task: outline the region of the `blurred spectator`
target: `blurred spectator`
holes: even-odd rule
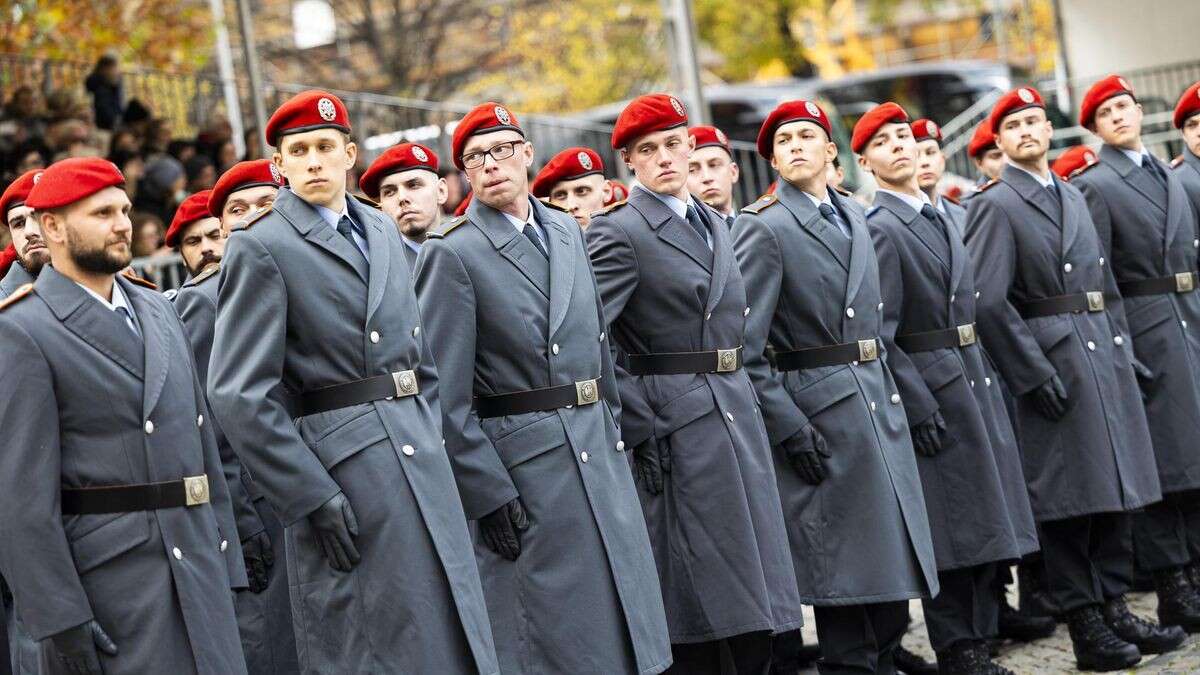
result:
[[[127,129],[122,129],[114,133],[110,138],[109,151],[110,154],[119,151],[124,151],[136,153],[140,152],[140,144],[138,136],[132,131]]]
[[[132,237],[132,251],[135,258],[167,255],[171,255],[171,250],[164,245],[164,230],[163,221],[154,215],[143,212],[135,211],[131,213]]]
[[[46,116],[51,123],[71,119],[83,120],[89,123],[93,120],[90,107],[86,105],[81,94],[73,89],[63,89],[52,90],[46,97]]]
[[[29,170],[43,168],[49,164],[51,153],[40,138],[32,138],[17,145],[9,154],[12,165],[5,170],[5,180],[11,180]]]
[[[11,137],[18,143],[25,141],[31,137],[40,136],[44,128],[44,112],[34,89],[29,86],[20,86],[15,89],[9,99],[5,102],[3,115],[0,119],[0,135]]]
[[[143,154],[149,156],[162,153],[167,151],[172,138],[172,132],[170,121],[164,118],[152,118],[147,121],[143,138]]]
[[[115,56],[106,54],[98,60],[93,70],[86,79],[84,84],[86,89],[92,96],[93,102],[94,120],[97,127],[107,130],[113,130],[123,115],[125,107],[123,82],[119,64]]]
[[[262,140],[256,127],[252,126],[247,128],[243,135],[244,141],[245,153],[243,157],[243,161],[249,161],[263,158],[261,151],[261,144]]]
[[[218,174],[222,174],[239,161],[233,140],[226,140],[220,145],[215,153],[214,158]]]
[[[145,166],[145,172],[138,186],[134,208],[156,216],[161,224],[172,220],[176,208],[185,196],[186,175],[182,164],[172,156],[164,154],[148,161]]]
[[[184,162],[186,181],[185,189],[189,194],[212,188],[215,183],[217,175],[213,161],[207,154],[195,154]]]
[[[166,153],[180,162],[185,163],[196,154],[196,150],[195,145],[191,141],[183,139],[170,140],[166,145]]]
[[[136,201],[139,183],[145,171],[145,162],[140,153],[135,150],[122,149],[118,148],[110,153],[108,159],[117,166],[125,177],[125,189],[131,201]]]
[[[135,98],[130,100],[125,109],[122,121],[122,126],[133,133],[140,138],[144,137],[149,123],[152,118],[151,112],[140,100]]]

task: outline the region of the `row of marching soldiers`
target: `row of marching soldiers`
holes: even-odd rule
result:
[[[1175,647],[1200,626],[1200,446],[1200,295],[1196,295],[1200,175],[1200,97],[1192,86],[1174,117],[1189,147],[1173,169],[1146,152],[1140,138],[1141,108],[1126,81],[1113,75],[1087,93],[1080,121],[1104,141],[1098,159],[1065,182],[1049,170],[1050,127],[1039,92],[1023,87],[1000,98],[972,155],[1002,154],[995,177],[960,206],[935,191],[944,164],[937,127],[887,102],[861,117],[850,145],[879,188],[869,211],[832,183],[837,152],[826,113],[812,101],[783,102],[763,123],[756,148],[778,173],[777,189],[732,217],[728,141],[712,128],[689,133],[684,105],[668,94],[634,99],[618,117],[611,143],[637,180],[626,199],[592,212],[611,192],[597,153],[577,147],[558,155],[530,185],[534,150],[514,113],[496,102],[476,106],[453,130],[452,163],[468,177],[474,196],[463,217],[437,223],[446,193],[432,149],[407,143],[383,153],[359,183],[373,201],[348,195],[344,178],[357,156],[346,108],[332,93],[305,91],[278,108],[265,129],[274,159],[240,164],[181,207],[169,234],[193,276],[171,299],[130,275],[130,227],[122,174],[102,159],[68,159],[20,178],[0,200],[20,261],[0,284],[0,542],[16,672],[125,673],[788,673],[800,667],[802,604],[814,606],[821,673],[1007,673],[989,653],[998,638],[1039,639],[1066,621],[1080,670],[1118,670]],[[900,648],[911,599],[921,599],[936,668]],[[1132,614],[1124,602],[1136,566],[1153,574],[1159,623]],[[1021,613],[1004,599],[1007,568],[1021,559]]]

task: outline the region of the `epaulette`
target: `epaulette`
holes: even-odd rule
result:
[[[759,198],[757,201],[747,206],[743,207],[742,211],[747,213],[758,214],[763,210],[778,202],[778,197],[772,193],[768,193]]]
[[[940,195],[940,198],[945,200],[956,205],[962,205],[957,198],[947,195]]]
[[[570,213],[567,209],[552,202],[547,198],[539,198],[539,200],[542,204],[548,208],[559,211],[565,213]]]
[[[447,222],[440,230],[432,230],[427,233],[427,237],[438,238],[443,238],[452,231],[468,221],[468,217],[464,215]]]
[[[121,272],[122,276],[133,284],[152,290],[158,290],[157,285],[150,281],[137,276],[130,270],[127,268]]]
[[[882,207],[876,205],[872,205],[865,209],[864,214],[864,218],[869,218],[875,213],[881,210]]]
[[[19,287],[9,296],[0,302],[0,312],[24,298],[32,294],[34,287],[34,283],[28,283]]]
[[[621,200],[611,204],[592,214],[592,216],[605,215],[618,209],[626,204],[628,200]]]
[[[379,203],[363,195],[352,195],[359,201],[366,205],[376,209],[382,210]]]
[[[1094,162],[1076,169],[1069,174],[1067,178],[1068,181],[1083,173],[1100,164],[1100,162]]]
[[[997,179],[992,179],[978,188],[977,192],[983,192],[997,184],[1001,182]]]
[[[1174,169],[1184,162],[1184,155],[1179,155],[1171,161],[1170,166]]]
[[[846,197],[852,197],[853,193],[839,185],[833,188],[836,192]]]
[[[219,272],[219,264],[213,264],[191,279],[190,283],[194,285],[199,283],[213,276]]]
[[[237,222],[231,227],[231,231],[237,231],[249,229],[249,227],[271,211],[274,206],[269,206],[256,212],[250,216]]]

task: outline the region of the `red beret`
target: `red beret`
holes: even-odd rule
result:
[[[1070,148],[1059,155],[1052,164],[1051,168],[1061,179],[1068,179],[1076,170],[1095,163],[1099,160],[1094,151],[1083,145],[1078,145]]]
[[[686,111],[682,103],[673,96],[665,94],[651,94],[637,97],[625,107],[617,118],[611,138],[613,149],[625,148],[632,142],[649,133],[671,129],[688,125],[688,119]]]
[[[468,192],[456,208],[453,215],[457,217],[464,215],[472,200],[473,196],[473,192]]]
[[[825,131],[828,138],[832,141],[832,128],[827,116],[823,109],[815,103],[803,100],[795,100],[785,102],[776,107],[767,117],[761,126],[757,138],[757,150],[764,159],[771,160],[773,156],[774,133],[781,126],[788,123],[800,121],[807,121],[818,125]]]
[[[931,120],[927,119],[919,119],[911,123],[912,130],[915,140],[919,142],[930,140],[934,140],[941,144],[942,138],[942,132],[938,125]]]
[[[976,158],[980,156],[990,149],[997,146],[995,135],[991,128],[990,119],[984,119],[976,127],[968,144],[968,153],[969,157]]]
[[[458,169],[464,170],[461,158],[465,144],[470,137],[483,133],[490,133],[506,130],[516,131],[524,137],[524,133],[514,113],[504,106],[494,102],[486,102],[478,105],[466,114],[455,127],[452,137],[452,146],[453,162]]]
[[[894,123],[909,123],[909,117],[902,107],[895,103],[889,101],[874,107],[859,118],[853,129],[851,141],[851,148],[853,152],[861,154],[871,139],[885,124]]]
[[[380,155],[359,178],[359,188],[371,199],[378,200],[381,181],[390,175],[414,169],[423,169],[436,174],[439,168],[438,156],[429,148],[423,145],[412,143],[402,143],[390,148]]]
[[[1123,77],[1116,75],[1110,75],[1093,84],[1085,94],[1081,103],[1079,122],[1080,126],[1090,127],[1093,122],[1096,111],[1104,102],[1116,96],[1125,95],[1133,96],[1133,92],[1127,81]]]
[[[0,222],[7,226],[8,210],[24,204],[35,183],[40,180],[40,174],[44,171],[41,169],[35,169],[22,174],[7,187],[0,198]]]
[[[605,203],[606,206],[628,199],[629,195],[629,190],[622,182],[611,179],[607,181],[611,189],[611,196]]]
[[[1186,121],[1195,114],[1200,113],[1200,81],[1188,87],[1179,100],[1175,109],[1173,119],[1173,123],[1176,128],[1182,129]]]
[[[165,244],[170,247],[175,247],[179,245],[179,239],[184,229],[193,223],[206,218],[213,217],[209,209],[209,201],[212,190],[203,190],[188,196],[177,208],[172,221],[165,235]]]
[[[17,257],[14,245],[11,243],[0,252],[0,278],[7,274],[12,264],[16,261]]]
[[[43,171],[25,200],[27,206],[40,210],[57,208],[71,204],[90,196],[108,187],[123,186],[125,181],[119,169],[111,162],[105,159],[94,157],[81,157],[60,160]]]
[[[350,125],[347,109],[341,100],[335,95],[319,90],[308,90],[294,96],[279,107],[271,116],[266,125],[265,133],[268,144],[277,147],[280,136],[326,128],[332,128],[350,134]]]
[[[283,187],[284,181],[278,170],[270,160],[261,159],[239,162],[222,174],[210,192],[208,207],[210,213],[219,218],[231,193],[252,187],[265,186]]]
[[[695,148],[710,147],[719,147],[723,149],[732,156],[728,138],[724,132],[713,126],[702,126],[689,127],[689,133],[695,140]]]
[[[1023,87],[1008,92],[999,98],[993,108],[988,118],[988,124],[992,134],[996,134],[1003,118],[1010,114],[1031,108],[1045,108],[1042,97],[1036,89],[1029,87]]]
[[[604,167],[601,158],[594,150],[584,147],[572,147],[558,153],[539,171],[531,186],[531,192],[538,198],[548,197],[554,186],[559,182],[576,179],[593,174],[602,174]]]

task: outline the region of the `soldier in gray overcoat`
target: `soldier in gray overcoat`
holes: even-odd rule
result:
[[[1131,346],[1115,286],[1082,193],[1050,173],[1046,156],[1051,131],[1039,93],[1024,87],[1000,97],[991,117],[999,142],[1010,162],[999,180],[988,184],[968,207],[967,243],[976,271],[978,325],[982,338],[1017,400],[1021,447],[1051,595],[1067,617],[1079,667],[1123,668],[1139,660],[1141,646],[1148,651],[1168,649],[1184,637],[1134,617],[1123,604],[1132,571],[1129,513],[1162,498],[1148,429],[1133,371]]]
[[[49,253],[41,236],[38,224],[32,213],[32,209],[25,205],[25,201],[34,184],[34,179],[43,171],[39,169],[27,172],[12,182],[0,196],[0,224],[9,230],[11,242],[17,254],[17,258],[0,281],[0,300],[9,296],[18,288],[35,280],[42,267],[49,262]]]
[[[93,158],[65,159],[47,170],[26,203],[39,211],[41,230],[56,265],[8,297],[0,314],[0,427],[5,430],[6,451],[0,459],[0,535],[6,543],[0,565],[14,593],[24,627],[41,644],[41,671],[120,675],[162,672],[219,675],[247,672],[240,648],[231,590],[246,587],[246,577],[218,447],[206,420],[207,408],[182,327],[166,298],[117,272],[129,264],[131,231],[122,174],[110,162]]]
[[[219,282],[218,311],[208,380],[210,399],[228,439],[282,520],[299,662],[304,673],[497,673],[495,653],[469,534],[442,439],[437,374],[424,337],[410,273],[395,225],[374,207],[345,195],[345,174],[357,155],[344,106],[331,94],[309,90],[289,100],[273,114],[266,136],[279,151],[273,159],[292,187],[280,190],[271,209],[229,236]]]
[[[756,389],[771,446],[802,602],[814,605],[824,673],[889,672],[906,625],[908,600],[936,595],[939,589],[926,507],[900,394],[885,361],[881,342],[881,292],[876,259],[861,207],[846,194],[827,189],[825,166],[837,152],[824,111],[811,101],[789,101],[770,113],[759,134],[758,152],[781,174],[776,192],[743,209],[733,226],[734,248],[749,297],[745,335],[747,369]],[[775,349],[778,372],[773,371],[763,353],[768,343]]]
[[[534,154],[515,117],[502,105],[487,102],[470,111],[455,129],[453,161],[467,176],[475,196],[465,214],[428,239],[418,260],[416,285],[427,337],[439,365],[444,431],[468,519],[478,522],[476,550],[503,673],[660,673],[671,664],[667,627],[653,556],[618,426],[621,414],[601,305],[579,227],[570,215],[530,197],[526,173]]]
[[[1179,129],[1184,145],[1182,153],[1172,161],[1171,166],[1176,176],[1180,179],[1191,202],[1198,222],[1200,222],[1200,80],[1189,86],[1181,95],[1175,108],[1172,121],[1175,128]],[[1194,584],[1200,587],[1200,566],[1193,565],[1190,570]],[[1200,251],[1200,237],[1193,243]]]

